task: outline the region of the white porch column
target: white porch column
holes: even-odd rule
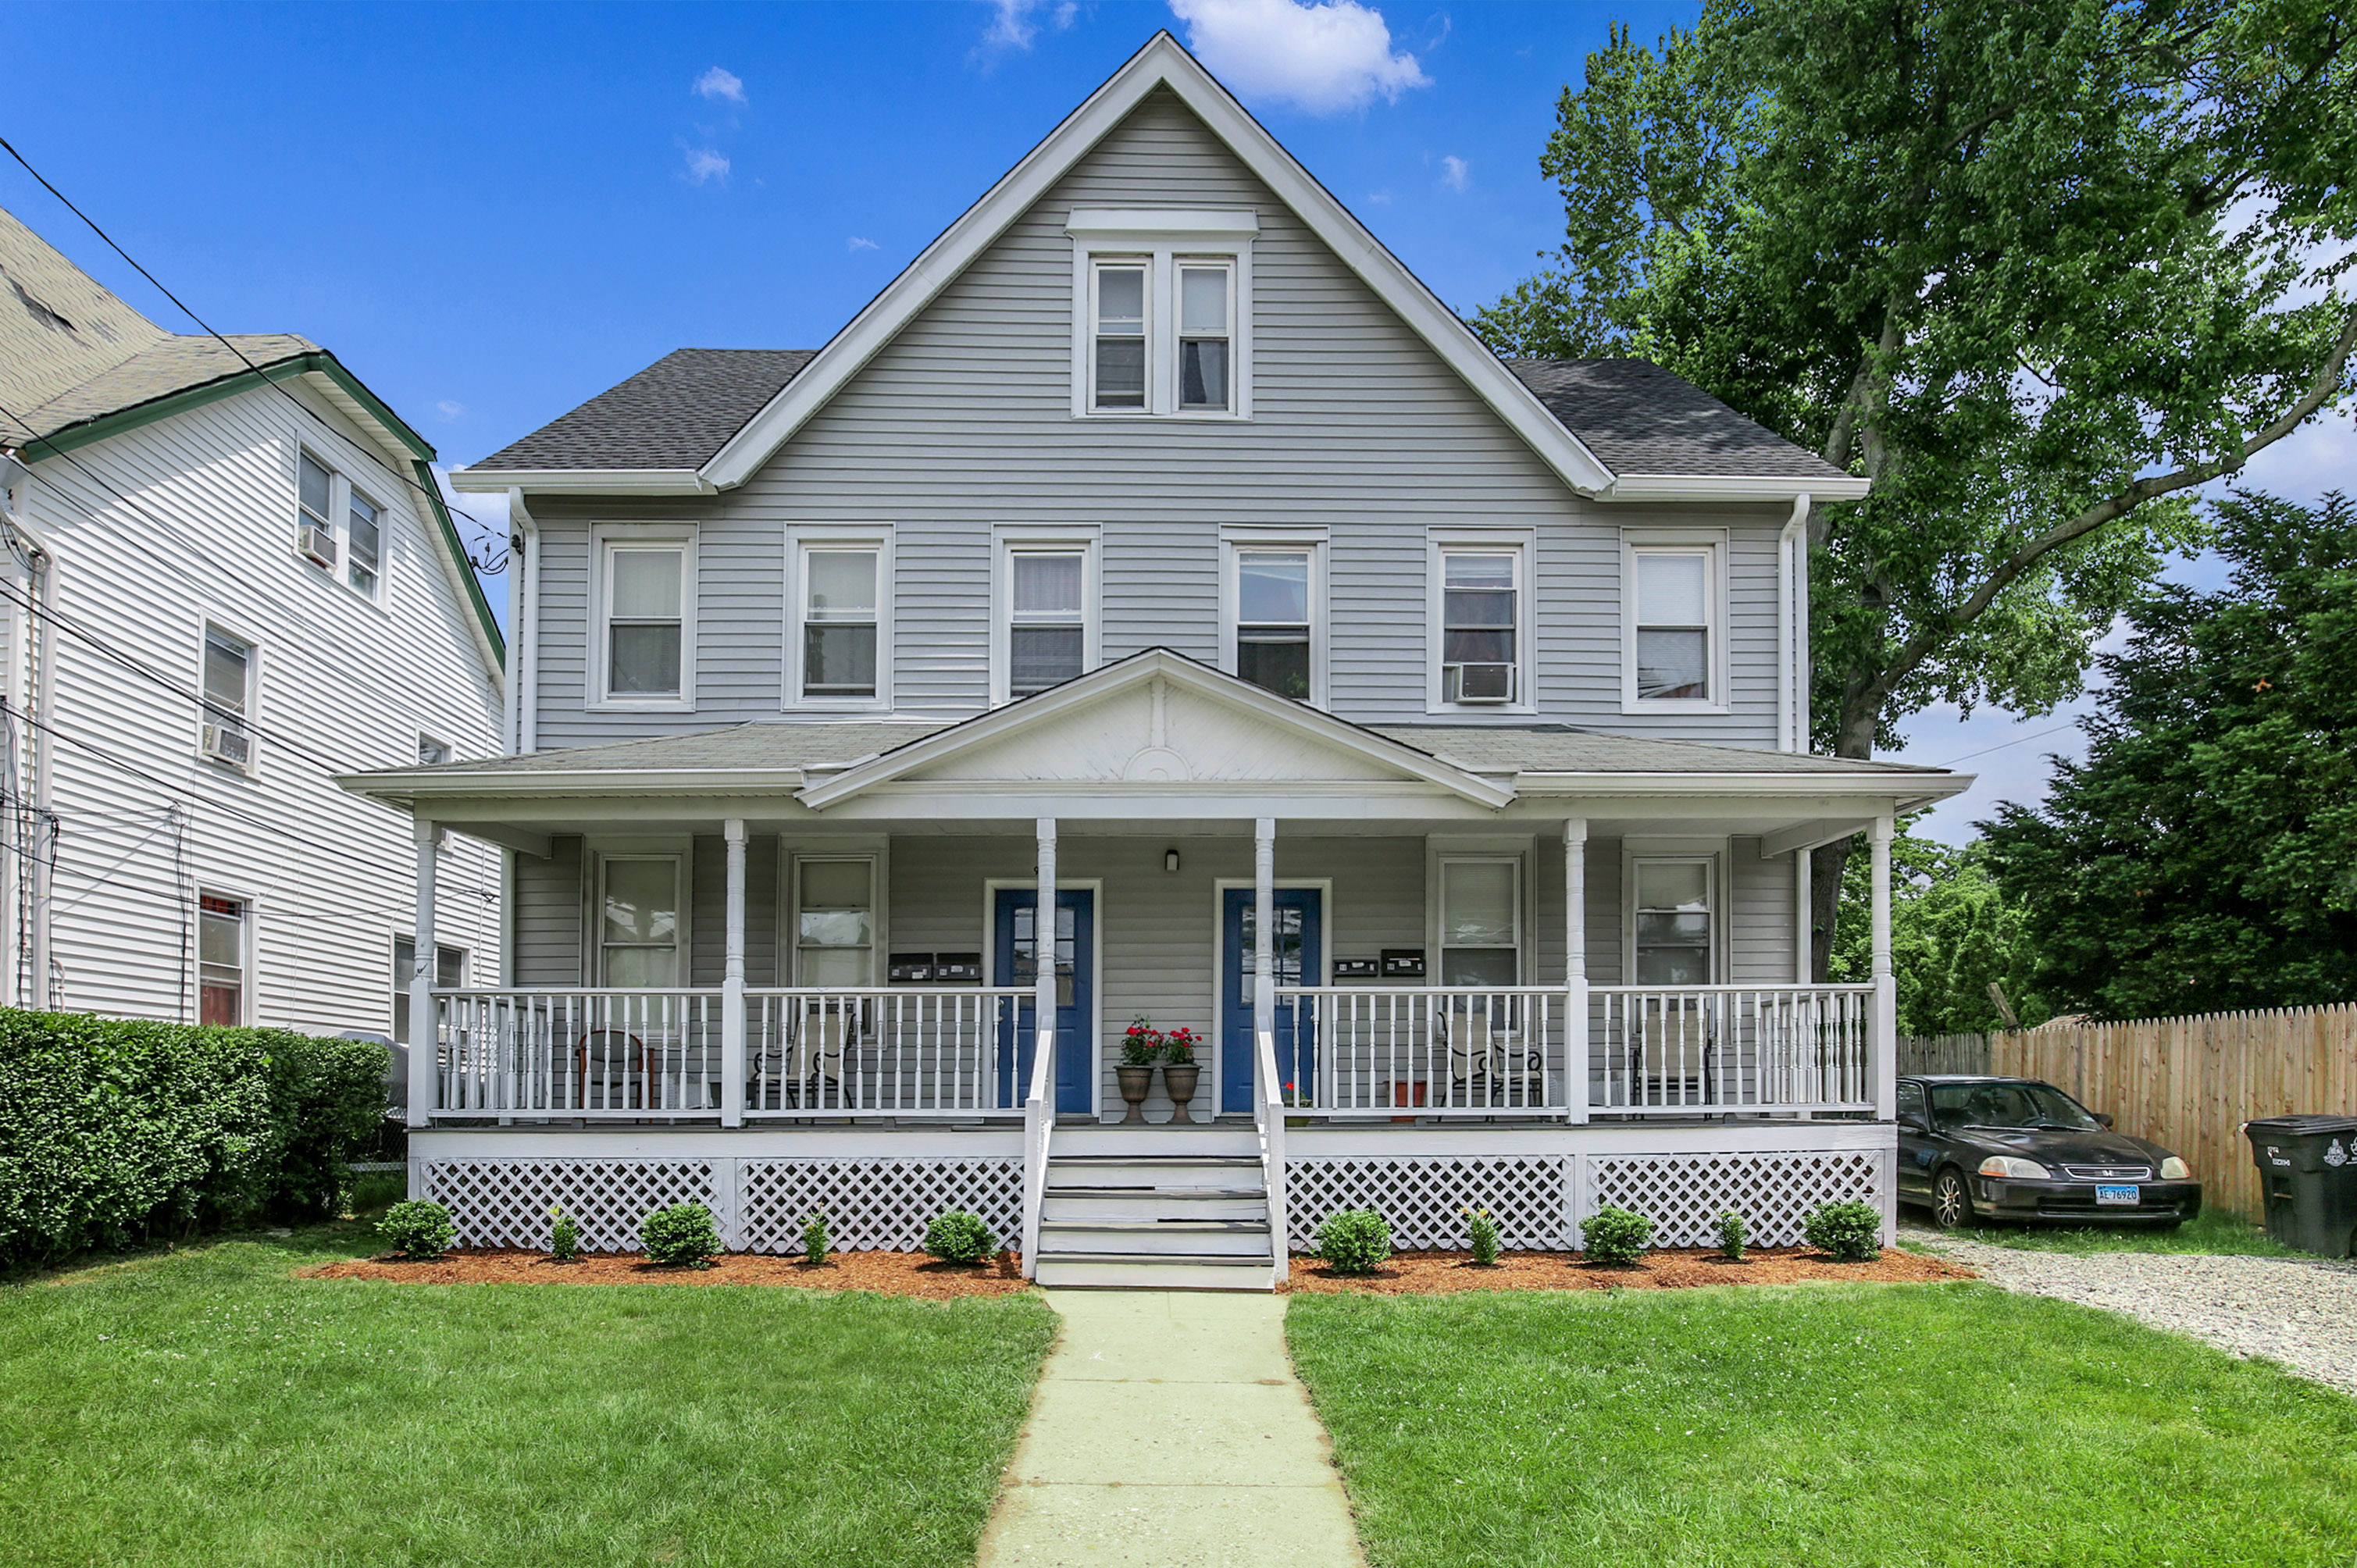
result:
[[[1564,1030],[1565,1087],[1568,1122],[1584,1124],[1588,1119],[1589,1104],[1588,1047],[1589,991],[1587,964],[1585,918],[1585,847],[1588,832],[1586,818],[1567,818],[1565,826],[1565,872],[1566,990]]]
[[[1044,816],[1036,820],[1036,851],[1037,906],[1035,911],[1035,1017],[1036,1048],[1042,1052],[1052,1051],[1056,1027],[1057,870],[1057,821]]]
[[[1813,984],[1813,850],[1804,847],[1794,851],[1795,897],[1794,908],[1796,953],[1794,983],[1804,986]]]
[[[438,853],[444,833],[439,825],[422,816],[414,822],[415,875],[413,973],[409,982],[410,1004],[407,1125],[412,1128],[425,1128],[437,1103],[439,1088],[438,1058],[440,1030],[433,992],[436,965],[436,903]]]
[[[1888,1122],[1895,1118],[1896,1017],[1896,985],[1891,953],[1890,875],[1894,819],[1887,813],[1876,819],[1870,830],[1871,863],[1871,972],[1874,988],[1873,1084],[1878,1119]]]
[[[1272,817],[1255,819],[1254,878],[1254,1018],[1255,1062],[1259,1037],[1273,1035],[1275,1014],[1274,920],[1273,899],[1275,821]]]
[[[734,1128],[743,1125],[747,1058],[745,980],[746,947],[747,826],[742,819],[728,819],[723,823],[726,844],[726,939],[721,1023],[722,1125]]]

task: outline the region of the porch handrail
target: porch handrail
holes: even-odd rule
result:
[[[1871,1023],[1876,988],[1871,984],[1622,985],[1592,987],[1594,1050],[1590,1067],[1601,1082],[1593,1108],[1603,1113],[1631,1116],[1691,1116],[1738,1112],[1796,1113],[1872,1112],[1875,1107]]]
[[[434,1094],[428,1113],[499,1116],[553,1114],[570,1119],[660,1119],[718,1115],[723,1039],[722,992],[716,987],[431,988],[432,1016],[423,1024],[431,1042]]]
[[[1347,1116],[1495,1117],[1501,1113],[1546,1116],[1568,1114],[1562,1043],[1566,993],[1561,985],[1369,986],[1329,985],[1277,987],[1278,1004],[1292,1004],[1291,1075],[1280,1081],[1310,1080],[1305,1105],[1323,1114]]]
[[[1258,1090],[1254,1105],[1266,1199],[1274,1282],[1280,1283],[1289,1278],[1289,1216],[1286,1185],[1286,1112],[1281,1079],[1277,1076],[1274,1033],[1261,1030],[1256,1033],[1255,1069]]]
[[[748,1094],[745,1112],[748,1119],[969,1116],[1017,1110],[1012,1076],[1018,1003],[1030,993],[1017,987],[791,986],[746,989]]]
[[[1020,1251],[1024,1278],[1036,1278],[1038,1251],[1054,1118],[1052,1100],[1055,1029],[1051,1021],[1045,1021],[1036,1030],[1033,1071],[1025,1103],[1025,1180]]]

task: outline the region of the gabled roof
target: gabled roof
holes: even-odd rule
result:
[[[1680,432],[1638,445],[1626,415],[1641,413],[1642,392],[1609,393],[1637,361],[1564,362],[1587,372],[1566,381],[1543,368],[1534,371],[1555,394],[1496,357],[1166,31],[1157,35],[921,253],[845,328],[802,365],[785,363],[799,351],[773,350],[768,362],[721,360],[722,350],[683,350],[453,478],[459,489],[705,493],[742,484],[907,325],[1154,91],[1168,89],[1573,489],[1588,495],[1638,499],[1717,494],[1785,499],[1803,490],[1834,499],[1865,494],[1865,484],[1790,446],[1674,377],[1646,365],[1646,386],[1673,399],[1663,414]],[[1572,406],[1598,419],[1631,459],[1664,465],[1631,470],[1634,486],[1587,443]],[[1711,452],[1744,453],[1747,462],[1730,472],[1707,467]],[[758,409],[737,413],[766,379],[775,379]],[[677,406],[705,397],[714,400],[708,411]],[[1769,455],[1780,449],[1791,460],[1780,468]]]
[[[1845,471],[1778,435],[1685,380],[1650,361],[1629,357],[1590,360],[1513,359],[1503,362],[1616,476],[1619,489],[1631,489],[1635,479],[1674,477],[1777,478],[1825,487],[1857,482]]]
[[[178,335],[164,330],[107,289],[4,209],[0,209],[0,447],[21,447],[28,462],[64,457],[77,447],[264,383],[316,376],[315,389],[358,422],[377,426],[393,461],[406,459],[443,544],[454,582],[472,609],[484,649],[495,669],[504,662],[504,640],[431,471],[434,448],[325,349],[296,334]]]

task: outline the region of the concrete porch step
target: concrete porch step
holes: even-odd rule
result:
[[[1270,1260],[1269,1230],[1265,1220],[1162,1219],[1139,1221],[1042,1221],[1039,1251],[1042,1262],[1058,1255],[1088,1254],[1103,1256],[1251,1258],[1265,1262]]]
[[[1237,1125],[1199,1123],[1181,1127],[1059,1126],[1053,1132],[1050,1147],[1053,1157],[1120,1155],[1162,1157],[1174,1155],[1245,1157],[1257,1161],[1258,1143],[1256,1129],[1249,1122]]]
[[[1042,1215],[1044,1221],[1154,1221],[1166,1219],[1242,1220],[1265,1219],[1267,1208],[1265,1195],[1257,1189],[1184,1189],[1141,1187],[1051,1187],[1046,1191]]]
[[[1267,1292],[1274,1287],[1274,1272],[1270,1262],[1217,1259],[1141,1259],[1122,1255],[1050,1255],[1043,1253],[1036,1270],[1037,1283],[1051,1287],[1086,1287],[1155,1290],[1218,1290]]]

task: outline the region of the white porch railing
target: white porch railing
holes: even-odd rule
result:
[[[1261,1030],[1255,1034],[1254,1114],[1267,1206],[1275,1283],[1283,1283],[1289,1276],[1289,1218],[1287,1207],[1285,1096],[1276,1063],[1273,1033]]]
[[[747,1117],[968,1116],[987,1111],[1015,1112],[1022,1108],[1024,1085],[1015,1070],[1016,1012],[1029,989],[802,989],[747,991]]]
[[[1591,993],[1603,1071],[1595,1110],[1633,1115],[1693,1115],[1731,1111],[1853,1112],[1875,1109],[1870,1029],[1876,987],[1862,984],[1817,986],[1594,987]]]
[[[1279,988],[1278,1003],[1295,1009],[1291,1038],[1274,1041],[1276,1071],[1296,1093],[1310,1109],[1331,1114],[1494,1115],[1505,1111],[1544,1114],[1567,1110],[1562,1074],[1562,1026],[1566,996],[1563,987],[1363,989],[1359,987]]]
[[[722,1103],[722,1005],[717,990],[516,990],[439,991],[434,993],[438,1050],[433,1111],[447,1113],[553,1113],[569,1117],[628,1119],[716,1113]]]

